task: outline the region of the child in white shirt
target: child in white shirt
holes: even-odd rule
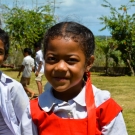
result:
[[[15,80],[9,77],[0,71],[0,135],[20,135],[19,128],[19,124],[23,114],[24,110],[28,104],[29,102],[29,100],[21,84]],[[9,38],[7,34],[4,30],[0,29],[0,66],[7,57],[9,48]]]

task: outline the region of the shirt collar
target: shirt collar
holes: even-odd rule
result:
[[[47,83],[45,86],[45,91],[39,96],[38,101],[40,106],[45,112],[49,112],[55,104],[59,104],[64,102],[63,101],[58,99],[53,96],[52,89],[52,85],[51,87],[50,83]]]
[[[47,82],[46,86],[45,84],[45,91],[40,95],[38,99],[39,105],[45,112],[49,112],[52,108],[54,105],[62,106],[63,104],[67,103],[67,102],[60,100],[54,97],[52,91],[52,85],[51,87],[50,83]],[[68,101],[70,102],[72,100],[81,106],[86,106],[85,99],[85,85],[82,89],[82,90],[77,96],[70,100]]]
[[[81,91],[77,96],[73,98],[74,101],[81,106],[86,106],[85,99],[85,86],[86,88],[85,84]]]
[[[5,75],[0,71],[0,81],[5,85],[9,83],[12,83],[14,81],[12,79],[7,76],[3,76]],[[3,74],[3,75],[2,76],[2,74]]]
[[[37,51],[36,54],[40,53],[41,51],[41,49]]]
[[[31,57],[31,55],[27,55],[26,57]]]

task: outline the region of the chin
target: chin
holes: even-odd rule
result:
[[[63,92],[67,91],[67,88],[66,88],[62,86],[57,86],[59,87],[53,87],[55,91],[59,92]]]

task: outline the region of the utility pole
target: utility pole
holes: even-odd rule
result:
[[[17,8],[18,1],[16,0],[15,5]]]
[[[33,8],[33,0],[32,1],[32,10]]]
[[[53,13],[53,17],[55,13],[55,7],[56,9],[55,4],[55,0],[54,0],[53,4],[54,3]]]
[[[36,1],[36,12],[37,10],[38,4],[37,0]]]

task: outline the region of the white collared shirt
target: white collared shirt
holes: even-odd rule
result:
[[[49,112],[51,110],[58,116],[62,118],[70,118],[79,119],[87,117],[87,114],[85,100],[85,85],[83,88],[81,92],[75,97],[67,102],[57,99],[53,96],[52,89],[52,88],[48,82],[46,86],[45,85],[45,89],[46,91],[42,94],[40,95],[38,99],[39,105],[45,112]],[[101,131],[103,135],[127,135],[127,133],[125,123],[123,119],[122,113],[120,112],[109,124],[103,127],[102,126],[102,131]],[[33,122],[32,121],[30,114],[30,106],[28,106],[28,107],[22,118],[22,121],[20,125],[21,134],[24,135],[28,135],[26,134],[33,135],[37,135],[37,129]],[[95,102],[96,107],[97,107],[110,98],[110,93],[107,91],[102,91],[94,86],[92,84],[94,96]]]
[[[24,58],[22,64],[25,68],[24,69],[22,75],[23,77],[30,78],[31,76],[32,68],[34,68],[34,59],[29,55],[25,57]]]
[[[40,70],[40,73],[44,73],[44,62],[42,50],[40,50],[36,52],[35,61],[35,71],[37,71],[39,66],[39,63],[42,62],[43,63]]]
[[[19,124],[22,117],[22,115],[26,107],[29,103],[29,99],[21,84],[15,80],[11,78],[4,74],[0,71],[0,107],[1,117],[2,121],[1,125],[5,125],[7,129],[7,131],[5,131],[5,127],[4,129],[3,127],[3,132],[8,132],[6,135],[20,135],[19,128]],[[7,134],[10,132],[12,133],[11,134]],[[2,130],[2,127],[0,127],[1,130]],[[3,116],[3,120],[2,118]],[[10,128],[10,131],[9,130]]]
[[[14,135],[5,122],[1,112],[1,107],[0,109],[0,135]]]

